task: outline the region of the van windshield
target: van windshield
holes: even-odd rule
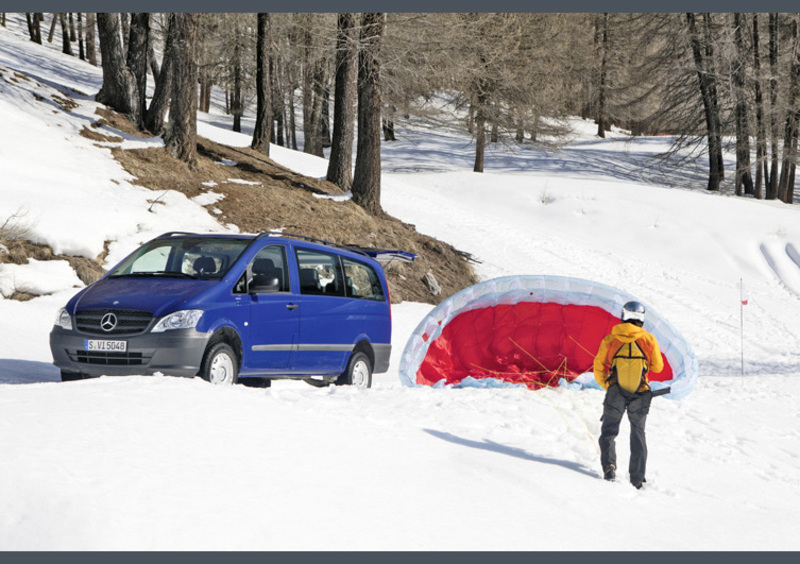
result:
[[[220,279],[225,275],[251,241],[246,239],[226,238],[172,237],[152,241],[144,245],[128,257],[111,272],[110,277],[168,277],[202,279]]]

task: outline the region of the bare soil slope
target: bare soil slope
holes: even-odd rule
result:
[[[113,149],[113,154],[126,170],[137,178],[137,183],[154,191],[153,201],[157,204],[159,192],[177,190],[192,198],[209,190],[207,183],[214,182],[213,191],[224,195],[223,199],[209,206],[222,211],[217,216],[222,223],[235,225],[243,232],[255,233],[279,229],[342,244],[352,244],[370,247],[401,249],[418,255],[413,263],[390,263],[386,268],[393,303],[411,301],[434,304],[478,281],[471,266],[471,257],[448,244],[417,232],[414,227],[389,216],[378,218],[370,215],[352,201],[338,201],[317,196],[341,194],[341,189],[329,182],[301,175],[248,148],[232,148],[200,137],[198,144],[198,172],[192,172],[182,163],[170,157],[164,148],[127,150]],[[126,133],[139,135],[125,119],[110,111],[103,111],[99,121]],[[430,284],[431,274],[440,289],[436,294]],[[98,139],[98,133],[87,130],[84,135]],[[236,166],[221,166],[223,160]]]

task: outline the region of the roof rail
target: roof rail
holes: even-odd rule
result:
[[[350,246],[336,243],[326,240],[298,234],[279,231],[267,231],[259,233],[258,238],[273,236],[278,237],[289,237],[317,243],[321,243],[326,245],[353,251],[359,252],[362,254],[366,254],[361,251]]]
[[[174,231],[170,232],[167,232],[155,238],[164,238],[173,236],[178,235],[196,235],[196,233],[179,231]]]
[[[278,231],[268,231],[259,233],[258,238],[273,236],[280,237],[289,237],[322,244],[354,252],[377,260],[381,262],[390,262],[394,260],[400,260],[404,262],[411,262],[416,258],[415,254],[403,251],[384,249],[368,248],[353,244],[341,244],[321,239],[298,234]]]

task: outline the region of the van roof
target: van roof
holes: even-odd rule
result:
[[[174,231],[165,233],[155,238],[158,239],[167,238],[178,236],[205,238],[224,238],[256,241],[254,240],[265,238],[272,238],[276,239],[289,238],[303,241],[322,246],[331,247],[347,251],[378,260],[380,262],[390,262],[396,260],[404,262],[411,262],[416,258],[416,254],[400,250],[369,248],[353,244],[340,244],[299,234],[276,231],[263,232],[256,234],[212,233],[198,233]]]

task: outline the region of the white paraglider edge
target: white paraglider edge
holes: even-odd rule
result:
[[[400,380],[405,386],[416,387],[416,373],[427,354],[429,346],[440,336],[444,327],[457,316],[469,311],[505,304],[514,304],[522,302],[535,302],[594,306],[602,308],[614,317],[618,317],[624,304],[629,301],[639,301],[645,305],[648,313],[643,327],[656,338],[663,354],[673,369],[673,379],[665,382],[652,381],[650,387],[654,390],[670,387],[672,391],[663,397],[676,400],[681,399],[690,393],[696,384],[698,373],[697,359],[690,345],[672,325],[645,302],[617,288],[580,278],[540,275],[520,275],[495,278],[469,287],[453,295],[431,310],[416,327],[406,344],[400,360],[399,371]],[[524,386],[492,378],[474,378],[468,377],[460,382],[459,387],[513,387]],[[599,388],[590,372],[568,383],[565,379],[561,379],[560,386],[577,389],[590,387]],[[443,386],[444,379],[434,387]]]

